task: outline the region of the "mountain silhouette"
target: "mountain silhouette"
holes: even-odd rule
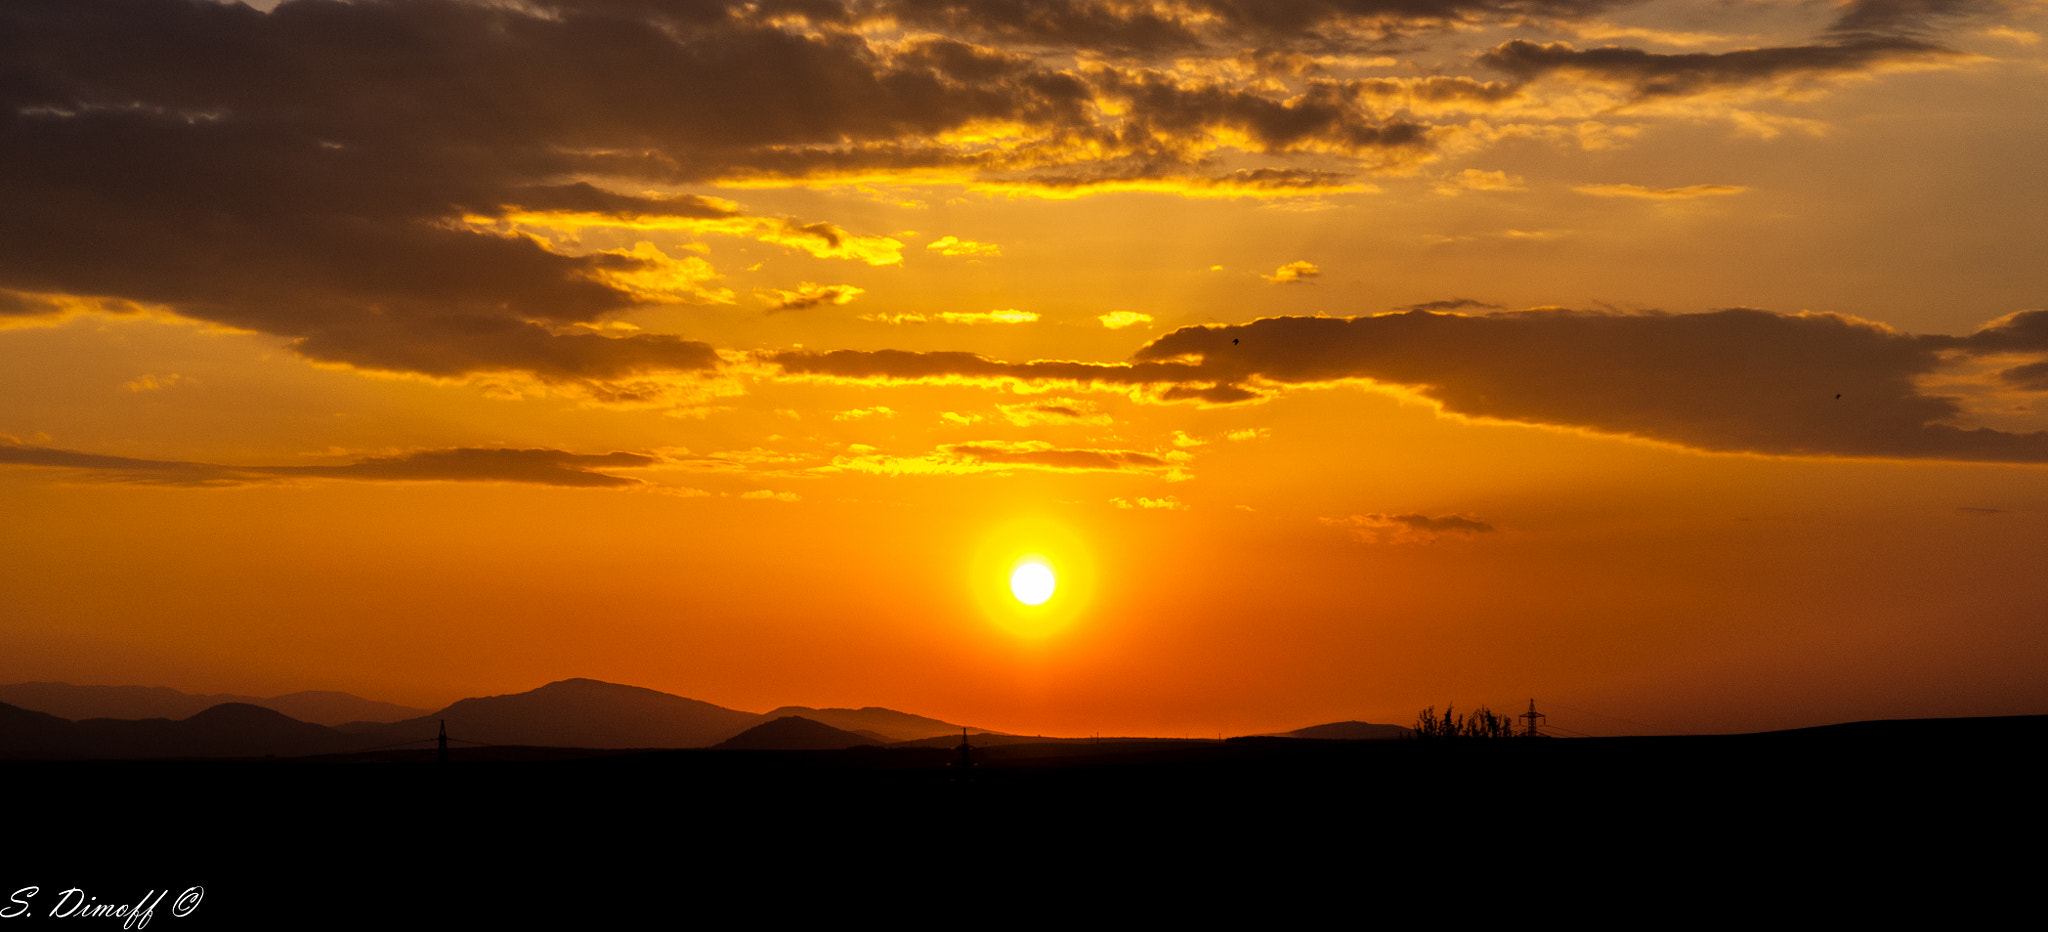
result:
[[[317,690],[296,692],[251,702],[257,705],[277,711],[300,721],[332,726],[360,722],[391,723],[425,715],[427,710],[364,698],[346,692]]]
[[[766,717],[772,719],[788,716],[797,716],[849,732],[870,733],[886,742],[912,741],[934,737],[959,735],[962,725],[879,707],[817,709],[799,706],[785,706],[766,713]]]
[[[871,746],[883,743],[873,739],[799,716],[790,715],[780,717],[749,729],[715,746],[719,750],[837,750],[858,746]]]
[[[1285,733],[1281,737],[1329,740],[1396,740],[1412,736],[1412,730],[1403,726],[1378,724],[1355,721],[1348,721],[1311,726]]]
[[[182,720],[96,718],[73,722],[45,713],[0,704],[0,757],[19,759],[101,759],[303,756],[352,750],[361,745],[360,740],[325,726],[298,721],[273,710],[244,703],[221,703]]]
[[[148,756],[236,757],[247,756],[299,756],[352,749],[358,741],[324,726],[301,721],[274,710],[249,703],[222,703],[181,721],[156,724],[165,720],[124,721],[99,718],[77,723],[88,735],[125,732],[143,741],[160,736],[165,746]]]
[[[302,722],[333,725],[362,721],[388,723],[424,715],[426,710],[371,700],[338,691],[305,691],[269,698],[228,694],[196,695],[165,687],[121,686],[82,686],[59,682],[27,682],[0,686],[0,702],[76,721],[98,718],[143,720],[156,718],[183,720],[222,703],[244,703],[273,709]]]
[[[433,738],[444,719],[451,739],[484,744],[608,749],[631,748],[688,748],[712,746],[766,720],[764,716],[644,688],[580,678],[555,682],[523,693],[463,699],[433,714],[358,733],[384,744]]]
[[[0,758],[17,759],[55,758],[76,756],[80,742],[73,722],[48,713],[0,703]]]
[[[96,718],[127,719],[185,719],[215,705],[228,702],[259,703],[261,698],[234,694],[194,695],[166,687],[120,686],[82,686],[59,682],[31,682],[0,686],[0,702],[77,721]]]

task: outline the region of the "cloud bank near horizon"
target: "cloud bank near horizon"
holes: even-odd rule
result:
[[[1914,335],[1837,314],[1786,315],[1740,308],[1697,314],[1608,314],[1551,308],[1477,315],[1416,311],[1364,317],[1276,317],[1240,324],[1180,328],[1145,345],[1123,364],[1058,361],[1003,362],[967,353],[883,351],[779,352],[766,357],[792,376],[882,383],[927,382],[1120,390],[1142,401],[1229,404],[1257,401],[1289,388],[1359,382],[1406,388],[1456,416],[1567,428],[1666,442],[1705,451],[1804,456],[1899,458],[2024,463],[2048,463],[2048,431],[2017,432],[1959,425],[1970,415],[1962,401],[1924,387],[1924,380],[1954,361],[2048,354],[2048,310],[2023,311],[2000,319],[1967,336]],[[1987,388],[2004,393],[2040,391],[2043,362],[2001,370]]]

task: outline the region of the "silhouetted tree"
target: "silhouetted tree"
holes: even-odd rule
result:
[[[1451,738],[1506,738],[1515,736],[1514,723],[1511,717],[1494,712],[1483,705],[1468,715],[1456,714],[1454,704],[1448,706],[1439,716],[1432,705],[1421,711],[1412,727],[1416,737],[1424,739]]]

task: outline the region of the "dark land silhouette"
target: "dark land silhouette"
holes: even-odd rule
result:
[[[895,916],[891,924],[940,922],[949,898],[999,919],[1050,907],[1118,920],[1253,906],[1271,916],[1327,900],[1397,917],[1421,890],[1443,911],[1569,909],[1577,915],[1720,915],[1774,896],[1829,895],[1867,904],[1879,877],[1940,889],[1925,870],[1985,867],[1984,878],[2021,865],[1988,842],[2028,835],[2039,822],[2037,750],[2048,737],[2048,716],[1878,722],[1739,736],[1476,741],[1344,741],[1264,736],[1220,740],[975,742],[966,774],[950,748],[917,744],[824,750],[583,750],[456,746],[441,766],[430,748],[271,759],[98,762],[7,761],[13,883],[120,889],[204,884],[214,925],[154,923],[149,928],[389,927],[396,915],[438,915],[459,927],[481,927],[478,916],[551,917],[549,927],[600,928],[675,916]],[[1494,877],[1512,866],[1540,870],[1556,894],[1535,900]]]
[[[150,888],[206,887],[205,924],[155,921],[148,928],[388,927],[411,914],[459,927],[495,927],[513,916],[565,928],[623,928],[684,918],[885,916],[890,925],[939,922],[955,904],[995,924],[1037,908],[1122,922],[1253,906],[1267,918],[1328,901],[1386,916],[1408,915],[1421,892],[1434,910],[1557,908],[1640,919],[1681,903],[1685,915],[1752,914],[1759,897],[1856,893],[1831,876],[1866,885],[1932,868],[2013,867],[1987,840],[2028,836],[2040,821],[2037,751],[2048,738],[2048,716],[1866,722],[1752,735],[1424,741],[1373,739],[1397,727],[1345,722],[1222,741],[969,734],[971,768],[956,768],[961,732],[890,744],[801,716],[763,717],[638,688],[572,679],[513,696],[466,700],[448,707],[450,733],[629,737],[723,734],[720,747],[645,749],[455,741],[443,766],[431,742],[313,725],[246,704],[224,704],[185,719],[78,721],[0,705],[11,882],[56,891],[77,883],[119,897]],[[1498,880],[1510,867],[1541,873],[1547,899]]]

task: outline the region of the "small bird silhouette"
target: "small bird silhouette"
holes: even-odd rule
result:
[[[1240,341],[1236,338],[1233,338],[1232,343],[1234,345],[1238,345]]]
[[[1838,400],[1842,398],[1842,394],[1838,393],[1834,396],[1836,400]]]

